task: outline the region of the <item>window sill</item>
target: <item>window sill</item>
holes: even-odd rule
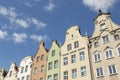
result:
[[[111,41],[106,41],[108,42],[102,42],[105,44],[109,43]]]
[[[95,61],[95,63],[101,62],[103,60],[98,60],[100,61]]]
[[[97,76],[97,78],[103,78],[105,76]]]
[[[109,57],[111,58],[106,58],[106,60],[113,59],[115,57]]]
[[[109,76],[113,76],[119,74],[117,73],[111,73],[113,74],[109,74]]]

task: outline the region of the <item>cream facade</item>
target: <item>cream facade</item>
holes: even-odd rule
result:
[[[17,66],[15,63],[11,63],[9,70],[5,78],[5,80],[17,80],[18,67]]]
[[[100,11],[98,16],[96,17],[94,21],[95,25],[95,29],[90,39],[90,49],[91,63],[93,75],[92,74],[93,79],[91,80],[120,80],[120,62],[119,64],[120,60],[120,26],[116,24],[111,20],[110,13],[103,13]]]
[[[4,79],[7,73],[5,70],[6,69],[0,69],[0,80],[6,80]]]
[[[66,38],[64,43],[61,47],[61,71],[60,69],[61,73],[61,80],[93,80],[91,79],[90,64],[89,60],[88,45],[87,47],[88,43],[88,36],[82,37],[84,36],[81,36],[79,27],[77,26],[73,26],[67,30],[66,33]]]
[[[32,57],[30,56],[28,56],[22,59],[18,68],[19,70],[17,76],[17,80],[30,80],[30,76],[32,67]]]

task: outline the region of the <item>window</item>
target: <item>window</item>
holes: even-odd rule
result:
[[[55,56],[55,50],[52,51],[52,56]]]
[[[111,75],[117,73],[116,70],[116,69],[115,65],[110,65],[112,66],[108,66],[109,70],[109,74]]]
[[[115,34],[117,35],[114,35],[114,39],[117,40],[119,40],[120,39],[119,34]]]
[[[117,49],[118,51],[119,56],[120,54],[120,47],[118,47]]]
[[[68,80],[68,71],[64,71],[64,77],[63,75],[64,79],[64,80]]]
[[[45,60],[44,59],[44,55],[41,55],[41,61]]]
[[[34,74],[38,73],[37,72],[37,67],[35,67],[34,70]]]
[[[108,35],[102,37],[104,43],[109,42],[109,40]]]
[[[72,49],[72,45],[70,43],[69,45],[68,43],[67,48],[68,51]]]
[[[49,75],[48,78],[48,80],[52,80],[52,75]]]
[[[9,77],[11,77],[12,73],[12,71],[10,71]]]
[[[85,56],[84,52],[81,52],[79,53],[80,57],[80,61],[81,61],[85,60]]]
[[[64,65],[67,65],[68,63],[68,57],[65,57],[63,61],[64,61]]]
[[[22,80],[24,80],[24,76],[23,75]]]
[[[94,47],[98,47],[99,46],[97,41],[96,43],[95,41],[94,46]]]
[[[77,76],[77,70],[76,69],[72,69],[72,78],[76,78]]]
[[[41,72],[44,72],[44,65],[41,65]]]
[[[51,70],[52,68],[52,62],[48,63],[48,70]]]
[[[25,67],[25,72],[29,71],[28,70],[28,66]]]
[[[54,61],[54,67],[55,69],[58,68],[58,60]]]
[[[40,80],[43,80],[43,78],[40,78]]]
[[[106,29],[106,27],[105,23],[104,23],[100,24],[101,31],[102,30]]]
[[[82,67],[81,68],[81,76],[86,76],[86,67],[84,66]]]
[[[74,54],[75,55],[71,55],[71,63],[75,63],[76,61],[76,55]]]
[[[100,53],[95,53],[94,56],[94,61],[96,62],[101,60]]]
[[[77,40],[75,43],[74,41],[74,48],[78,48],[79,46],[79,44]]]
[[[58,74],[54,74],[54,80],[58,80]]]
[[[108,50],[104,53],[106,53],[106,59],[112,58],[113,57],[112,52],[112,50]]]
[[[97,68],[96,70],[97,74],[96,72],[97,76],[98,77],[99,77],[103,76],[103,72],[102,68]]]
[[[26,80],[30,80],[30,76],[28,74],[26,77]]]
[[[24,67],[21,68],[21,73],[23,73],[24,69]]]
[[[36,61],[37,62],[39,62],[40,58],[40,56],[37,56]]]

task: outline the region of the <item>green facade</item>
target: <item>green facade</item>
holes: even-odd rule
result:
[[[47,70],[46,76],[46,80],[60,80],[60,48],[58,44],[57,45],[57,41],[53,41],[50,49],[48,53],[47,62],[47,66],[46,70],[47,68],[46,72]]]

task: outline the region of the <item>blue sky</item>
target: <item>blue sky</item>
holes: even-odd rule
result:
[[[111,17],[114,22],[118,24],[120,24],[120,0],[11,0],[0,0],[0,68],[5,68],[7,71],[9,68],[9,66],[11,62],[15,62],[18,66],[21,59],[29,55],[34,56],[38,48],[40,40],[44,40],[45,41],[45,45],[48,50],[51,44],[52,40],[58,40],[58,43],[62,43],[63,44],[65,38],[65,34],[67,29],[74,25],[78,25],[80,27],[81,33],[84,36],[86,32],[90,35],[92,35],[94,29],[94,25],[93,20],[97,15],[98,13],[98,9],[100,9],[105,12],[109,12],[111,13]]]

